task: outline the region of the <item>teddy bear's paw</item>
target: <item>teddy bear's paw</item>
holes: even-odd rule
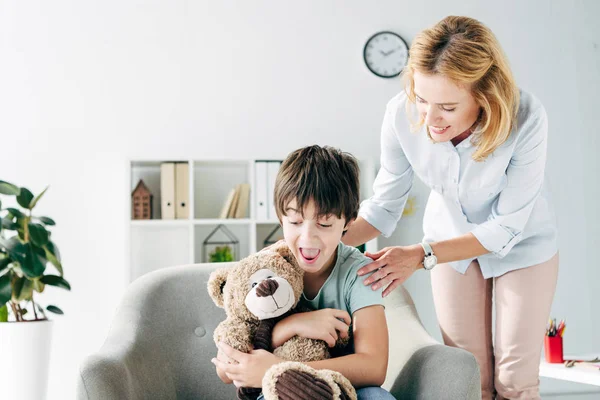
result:
[[[262,389],[260,388],[253,388],[241,387],[237,389],[237,398],[240,400],[256,400],[259,396],[261,393]]]
[[[332,380],[337,384],[340,390],[340,400],[357,400],[357,395],[355,389],[348,379],[340,373],[335,371],[329,370],[320,370],[321,376],[325,375],[329,375]]]
[[[336,400],[342,398],[340,387],[329,373],[323,373],[301,363],[295,362],[283,362],[275,365],[268,370],[263,379],[263,394],[266,400]]]

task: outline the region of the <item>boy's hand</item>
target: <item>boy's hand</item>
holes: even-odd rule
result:
[[[322,309],[313,311],[296,314],[287,318],[288,322],[294,325],[290,328],[297,336],[313,339],[322,340],[326,342],[329,347],[334,347],[338,338],[338,336],[345,339],[348,335],[349,327],[351,323],[351,317],[347,311],[335,309]]]
[[[229,384],[233,383],[233,380],[227,376],[227,375],[223,370],[218,367],[216,367],[216,372],[219,377],[224,383]],[[236,362],[230,359],[219,349],[217,355],[217,359],[224,363],[234,363]]]
[[[233,360],[233,363],[226,363],[215,357],[210,361],[229,378],[231,379],[236,387],[247,387],[258,388],[262,387],[262,380],[266,372],[271,366],[284,361],[273,354],[264,350],[253,350],[249,353],[243,353],[231,347],[224,343],[219,343],[218,347],[228,359]]]

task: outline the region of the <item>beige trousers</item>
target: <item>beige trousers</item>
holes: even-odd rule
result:
[[[482,399],[499,399],[539,399],[539,365],[545,332],[557,280],[559,258],[557,253],[553,258],[541,264],[509,272],[497,278],[484,279],[477,260],[473,260],[464,276],[445,263],[433,268],[431,276],[433,295],[438,321],[446,345],[462,348],[472,353],[478,361],[481,372]],[[492,298],[493,294],[495,307],[495,340],[492,344]]]

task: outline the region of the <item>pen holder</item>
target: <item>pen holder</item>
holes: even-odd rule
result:
[[[559,335],[555,336],[545,336],[545,340],[544,344],[545,350],[545,356],[546,362],[551,363],[563,363],[563,338]]]

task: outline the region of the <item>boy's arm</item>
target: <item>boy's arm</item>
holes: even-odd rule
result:
[[[382,305],[374,305],[356,310],[353,315],[354,354],[325,360],[305,363],[310,366],[317,369],[329,369],[342,373],[355,387],[374,386],[381,386],[385,380],[388,362],[388,332],[384,309]]]
[[[345,310],[329,309],[322,309],[313,311],[294,314],[278,322],[275,326],[272,333],[272,344],[273,348],[277,348],[288,340],[297,335],[302,337],[325,341],[329,347],[334,347],[339,336],[343,338],[347,336],[351,319],[350,315]]]

